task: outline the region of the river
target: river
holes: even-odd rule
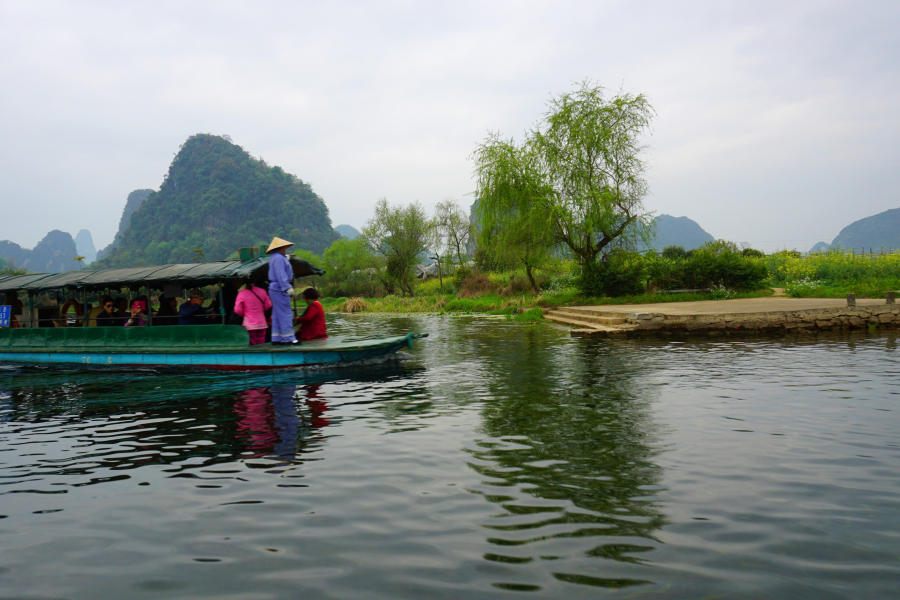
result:
[[[329,316],[331,332],[427,333],[431,336],[395,359],[349,368],[319,368],[275,374],[154,373],[0,368],[0,598],[343,598],[366,599],[539,597],[544,598],[896,598],[900,583],[900,375],[896,333],[817,334],[806,337],[689,338],[614,340],[573,339],[564,328],[477,317],[427,316]]]

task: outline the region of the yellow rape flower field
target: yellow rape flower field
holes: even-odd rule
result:
[[[785,287],[787,295],[795,297],[840,297],[852,292],[860,297],[883,297],[885,292],[900,290],[900,253],[859,254],[841,250],[834,250],[803,257],[793,252],[780,252],[764,258],[769,269],[772,286]]]

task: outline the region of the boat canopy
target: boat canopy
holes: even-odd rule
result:
[[[261,256],[247,262],[235,261],[223,261],[194,264],[175,264],[147,267],[107,269],[91,271],[73,271],[55,274],[38,273],[0,277],[0,292],[24,290],[34,292],[68,288],[92,290],[116,287],[156,286],[168,283],[180,283],[187,287],[199,287],[233,279],[241,279],[267,272],[270,256]],[[289,256],[295,278],[313,275],[324,275],[325,271],[298,257]]]

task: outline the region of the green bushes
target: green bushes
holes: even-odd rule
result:
[[[677,246],[673,245],[667,247],[662,250],[662,258],[669,259],[683,259],[688,257],[689,253],[681,246]]]
[[[711,247],[707,249],[705,245],[698,249],[685,261],[683,288],[711,288],[718,285],[731,289],[743,291],[760,289],[764,286],[769,274],[765,263],[756,258],[748,257],[732,249]]]
[[[616,251],[609,255],[608,260],[604,262],[596,262],[585,266],[582,276],[579,282],[579,290],[586,296],[620,296],[642,294],[646,289],[645,262],[644,257],[636,253]]]
[[[752,256],[746,256],[731,244],[719,241],[706,244],[691,252],[686,258],[646,257],[649,288],[653,290],[726,288],[731,290],[744,291],[758,290],[764,287],[769,274],[765,262]]]
[[[472,274],[472,270],[469,268],[464,266],[460,266],[454,273],[452,277],[452,282],[454,287],[458,290],[462,289],[464,283],[467,278]]]
[[[715,288],[736,291],[752,291],[764,288],[770,273],[763,260],[743,253],[733,244],[721,241],[706,244],[688,253],[679,247],[669,247],[662,257],[652,253],[642,256],[638,254],[618,251],[610,254],[608,261],[595,263],[586,268],[580,282],[579,289],[586,296],[604,296],[615,297],[678,289],[708,289]]]

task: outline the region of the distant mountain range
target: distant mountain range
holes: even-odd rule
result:
[[[352,240],[359,236],[360,232],[356,229],[349,225],[343,224],[335,227],[334,229],[340,234],[344,237]]]

